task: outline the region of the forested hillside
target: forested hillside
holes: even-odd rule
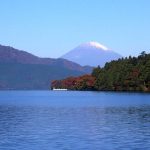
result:
[[[92,74],[87,78],[82,77],[74,78],[75,80],[72,85],[67,86],[68,81],[66,78],[65,83],[67,84],[64,84],[64,80],[52,82],[52,88],[67,88],[73,90],[87,90],[108,91],[141,91],[150,92],[150,54],[145,54],[147,53],[143,52],[137,57],[131,57],[131,56],[124,58],[116,60],[118,61],[113,61],[109,63],[106,63],[104,67],[102,68],[98,66],[97,68],[94,68]],[[89,83],[87,79],[92,78],[93,81]],[[80,82],[77,81],[80,80]],[[72,80],[73,82],[73,77]]]

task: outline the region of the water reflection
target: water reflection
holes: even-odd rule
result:
[[[49,149],[49,147],[53,149],[98,149],[102,148],[107,149],[121,149],[125,148],[134,149],[149,149],[150,147],[150,106],[126,107],[82,107],[78,108],[70,107],[63,107],[55,108],[57,107],[35,106],[0,106],[0,149],[40,149]]]

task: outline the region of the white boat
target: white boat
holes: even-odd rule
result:
[[[54,91],[67,91],[67,89],[54,89],[56,88],[52,89]]]

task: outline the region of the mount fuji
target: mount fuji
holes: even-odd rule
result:
[[[99,65],[102,67],[104,66],[106,62],[109,62],[113,60],[117,60],[117,59],[122,57],[121,55],[115,52],[103,45],[97,42],[86,42],[88,43],[84,43],[78,46],[61,57],[62,58],[72,61],[79,64],[83,66],[87,66],[86,65],[95,67]]]

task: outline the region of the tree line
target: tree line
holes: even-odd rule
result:
[[[150,54],[146,54],[145,50],[137,57],[131,57],[131,56],[123,58],[117,59],[119,60],[114,60],[108,63],[107,62],[103,68],[99,66],[93,69],[92,74],[90,75],[86,75],[78,77],[72,77],[62,80],[56,80],[52,82],[51,87],[54,88],[66,88],[72,90],[86,90],[107,91],[141,91],[150,92]]]

